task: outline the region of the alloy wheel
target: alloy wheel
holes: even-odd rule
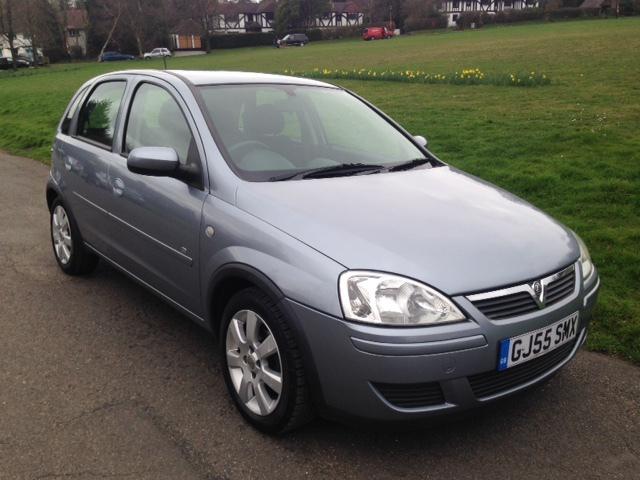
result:
[[[273,412],[279,403],[282,391],[283,374],[280,353],[275,337],[262,317],[252,310],[240,310],[231,319],[227,327],[226,338],[226,361],[232,383],[239,398],[246,408],[256,415],[265,416]]]
[[[53,240],[55,253],[59,261],[64,265],[68,264],[71,258],[73,247],[70,224],[68,216],[63,206],[57,205],[54,210],[52,216],[51,223]]]

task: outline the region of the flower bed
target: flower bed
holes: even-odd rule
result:
[[[551,82],[545,74],[533,71],[527,72],[492,74],[488,74],[477,68],[471,68],[446,74],[425,72],[420,70],[407,70],[401,71],[361,69],[344,70],[340,69],[315,68],[311,71],[284,70],[285,75],[323,79],[337,79],[404,82],[411,83],[444,84],[469,85],[492,85],[529,87],[547,85]]]

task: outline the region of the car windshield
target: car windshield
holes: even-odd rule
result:
[[[372,173],[370,166],[379,166],[378,171],[388,171],[392,167],[425,158],[425,154],[402,133],[366,104],[344,90],[324,87],[268,84],[220,85],[199,87],[206,109],[214,127],[214,133],[226,151],[226,157],[234,170],[241,178],[252,181],[265,181],[295,177],[312,170],[329,169],[333,176],[354,174],[358,169],[350,168],[331,168],[345,165],[361,167],[359,171]],[[438,162],[429,157],[427,162],[414,163],[418,165],[434,166]]]

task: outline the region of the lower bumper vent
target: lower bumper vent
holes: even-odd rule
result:
[[[439,382],[428,382],[430,383],[408,384],[397,384],[373,383],[374,388],[392,405],[402,408],[417,408],[445,404],[445,399]]]
[[[556,349],[541,357],[503,371],[491,371],[467,377],[474,393],[477,398],[488,397],[521,385],[530,381],[550,370],[568,357],[575,345],[575,340]]]

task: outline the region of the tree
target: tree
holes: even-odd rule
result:
[[[143,56],[144,52],[151,46],[156,47],[160,44],[164,45],[168,34],[166,22],[166,9],[167,1],[147,0],[127,0],[124,4],[123,18],[128,30],[133,36],[139,56]],[[198,3],[202,0],[197,0],[192,3]]]
[[[401,8],[403,26],[407,31],[429,28],[434,19],[440,17],[441,15],[438,9],[437,0],[405,0]]]
[[[15,44],[16,36],[14,28],[14,0],[0,0],[0,33],[7,39],[13,60],[12,63],[12,67],[14,71],[17,69],[17,49]]]
[[[308,29],[314,25],[314,21],[317,16],[327,12],[329,8],[329,4],[327,0],[279,0],[276,15],[276,32],[281,35],[292,29]]]
[[[372,5],[371,18],[372,22],[388,24],[389,23],[393,23],[396,28],[404,28],[404,20],[406,17],[406,10],[403,8],[404,0],[373,0]],[[417,7],[421,9],[425,7]]]
[[[124,6],[122,0],[104,0],[101,4],[104,14],[110,25],[107,35],[101,47],[98,58],[101,58],[110,42],[119,23],[124,9]]]
[[[299,8],[300,4],[299,0],[280,0],[277,5],[277,8],[275,22],[275,30],[278,36],[281,36],[301,23],[300,18],[300,12]]]

